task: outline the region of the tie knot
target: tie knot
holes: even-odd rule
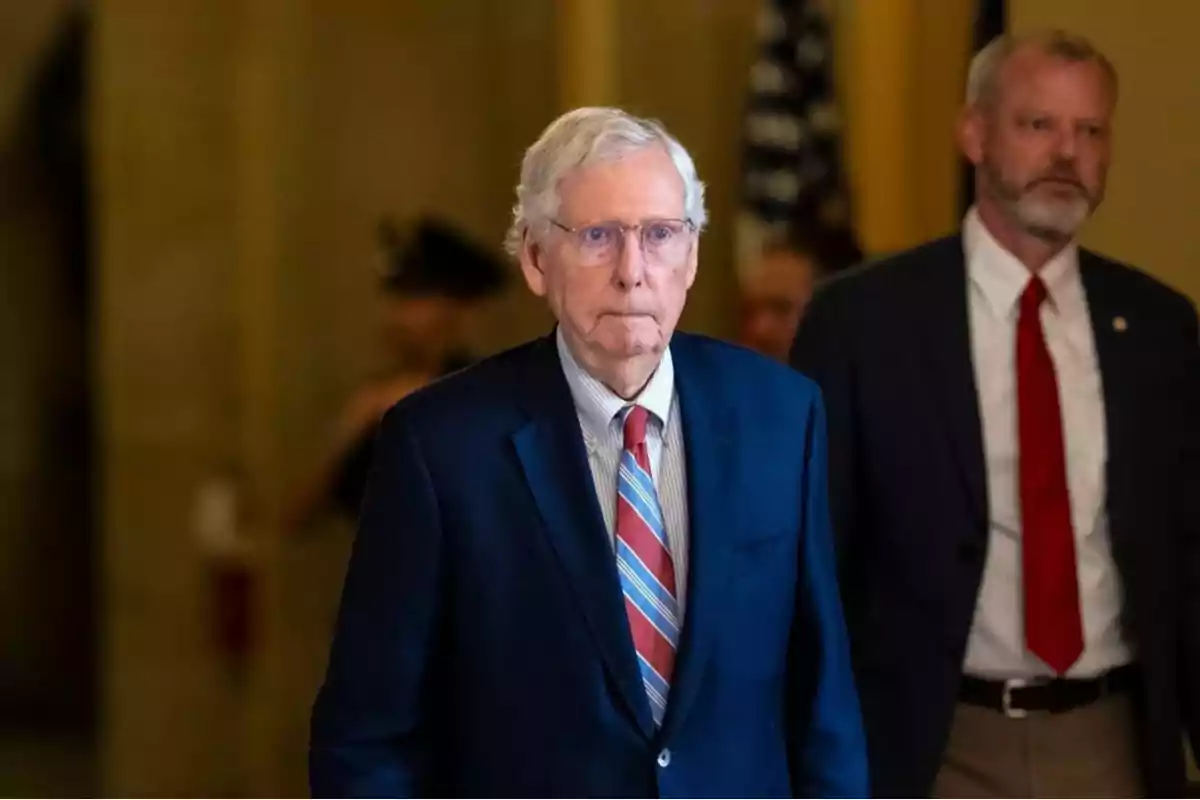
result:
[[[1038,310],[1047,297],[1048,292],[1044,281],[1038,276],[1034,275],[1030,279],[1021,297],[1021,306],[1023,311],[1034,311]]]
[[[647,422],[649,413],[647,409],[639,405],[634,405],[629,408],[624,421],[624,449],[631,449],[644,443]]]

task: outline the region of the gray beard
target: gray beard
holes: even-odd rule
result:
[[[1002,175],[990,164],[984,165],[996,198],[1009,212],[1015,222],[1029,234],[1046,241],[1057,242],[1072,239],[1094,211],[1095,205],[1089,195],[1081,194],[1069,200],[1045,200],[1004,180]]]
[[[1011,205],[1013,214],[1023,228],[1038,238],[1055,241],[1073,238],[1091,214],[1091,204],[1086,197],[1080,196],[1070,201],[1044,201],[1029,194],[1024,194]]]

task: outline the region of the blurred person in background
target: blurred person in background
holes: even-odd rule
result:
[[[331,445],[313,474],[297,490],[285,516],[285,528],[294,531],[301,529],[322,510],[330,507],[351,521],[357,518],[372,461],[377,424],[389,407],[415,390],[474,362],[465,340],[468,320],[485,300],[499,293],[508,281],[505,264],[445,222],[428,218],[417,221],[410,230],[402,232],[387,219],[380,224],[380,238],[384,256],[380,287],[384,296],[383,343],[391,363],[389,373],[362,386],[347,402],[337,422]]]
[[[739,269],[739,343],[780,361],[786,361],[800,321],[817,286],[825,279],[860,262],[863,256],[852,233],[844,227],[822,229],[810,232],[793,227],[782,238],[771,241],[764,247],[759,258]]]
[[[1145,273],[1079,246],[1077,236],[1105,197],[1119,81],[1113,64],[1086,39],[1059,30],[996,39],[971,62],[959,145],[975,169],[975,198],[959,233],[898,254],[830,282],[814,296],[795,343],[792,364],[821,384],[829,411],[831,503],[843,562],[844,598],[869,744],[875,796],[1013,797],[1180,796],[1185,793],[1184,731],[1200,746],[1200,339],[1194,303]]]

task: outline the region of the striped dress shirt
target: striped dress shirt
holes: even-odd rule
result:
[[[669,348],[665,351],[659,366],[642,392],[631,401],[623,400],[590,374],[575,360],[559,328],[556,337],[560,361],[572,395],[588,457],[597,497],[611,544],[615,544],[617,477],[620,457],[624,447],[622,410],[633,402],[650,411],[646,440],[652,475],[658,493],[675,570],[677,606],[681,625],[685,609],[688,566],[688,520],[685,454],[678,402],[674,384],[674,368]]]

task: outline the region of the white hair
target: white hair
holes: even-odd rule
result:
[[[670,157],[683,182],[685,217],[700,231],[708,221],[704,201],[705,186],[698,178],[694,162],[687,150],[658,121],[636,117],[618,108],[584,107],[565,113],[549,125],[524,156],[511,225],[504,244],[511,255],[518,256],[526,234],[535,227],[545,227],[556,214],[560,203],[559,184],[573,170],[596,163],[615,159],[632,152],[655,146],[661,146]]]

